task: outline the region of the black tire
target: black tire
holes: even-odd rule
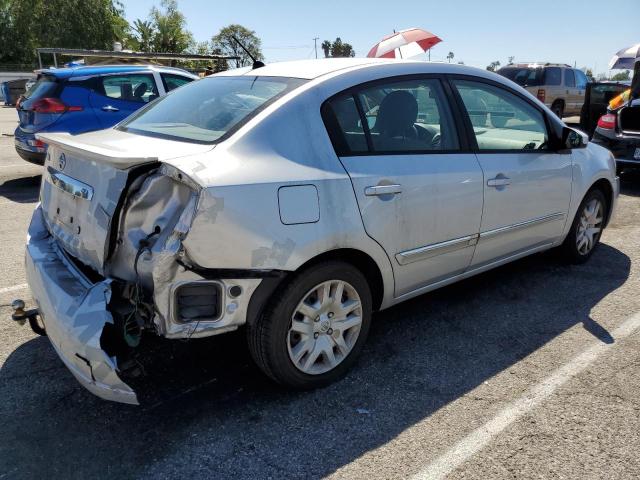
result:
[[[325,386],[343,377],[359,356],[367,337],[371,321],[372,303],[370,289],[366,279],[360,271],[350,264],[340,261],[326,261],[312,266],[295,274],[280,288],[275,292],[269,304],[256,321],[248,324],[247,335],[250,352],[255,362],[264,373],[281,385],[292,388],[306,390]],[[331,280],[340,280],[348,283],[354,288],[360,298],[362,311],[362,321],[359,333],[351,350],[335,368],[320,374],[308,374],[297,368],[290,356],[288,346],[290,328],[295,309],[304,298],[315,286]]]
[[[561,119],[563,118],[564,112],[564,106],[562,102],[557,101],[552,105],[551,109],[556,116]]]
[[[571,264],[581,264],[586,262],[591,256],[597,248],[604,227],[604,223],[607,217],[609,205],[605,196],[601,190],[597,189],[592,189],[586,194],[577,211],[568,234],[563,243],[559,248],[563,260]],[[602,215],[602,222],[600,226],[601,229],[594,240],[593,245],[589,251],[585,253],[581,252],[578,248],[577,241],[581,217],[586,205],[596,198],[602,205],[603,210]]]

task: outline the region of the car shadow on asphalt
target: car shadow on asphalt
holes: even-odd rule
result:
[[[41,475],[60,477],[144,477],[205,476],[209,478],[318,478],[330,473],[394,439],[405,430],[517,363],[570,328],[580,324],[598,340],[607,343],[614,341],[609,332],[590,317],[591,308],[624,283],[630,272],[630,258],[618,250],[602,243],[588,264],[573,267],[560,264],[552,253],[536,255],[420,297],[375,315],[368,342],[359,363],[343,381],[313,392],[288,392],[274,385],[261,374],[251,361],[241,332],[207,339],[184,341],[147,340],[140,362],[144,374],[133,380],[143,405],[135,407],[101,401],[80,387],[62,365],[44,337],[28,341],[11,353],[0,371],[1,416],[0,469],[19,479]]]
[[[0,186],[0,196],[17,203],[32,203],[37,201],[39,196],[39,191],[42,175],[36,175],[34,176],[22,177],[5,181]]]

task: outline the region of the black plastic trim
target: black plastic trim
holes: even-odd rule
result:
[[[196,266],[190,266],[177,259],[177,263],[187,270],[191,271],[200,275],[204,278],[213,280],[218,279],[248,279],[271,278],[284,278],[288,272],[283,270],[267,269],[238,269],[216,268],[207,268]]]

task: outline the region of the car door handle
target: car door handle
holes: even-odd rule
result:
[[[511,184],[511,180],[509,178],[502,176],[498,176],[496,177],[488,180],[487,182],[487,186],[492,187],[499,187],[506,186]]]
[[[389,185],[384,185],[370,186],[366,187],[364,191],[366,196],[372,196],[391,195],[398,194],[402,192],[402,186],[398,184],[393,184]]]
[[[119,111],[119,109],[110,105],[106,105],[108,106],[103,106],[102,109],[104,111],[111,112],[115,112]]]

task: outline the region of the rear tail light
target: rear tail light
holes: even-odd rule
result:
[[[597,127],[610,130],[614,130],[616,126],[617,116],[611,113],[607,113],[609,114],[602,115],[597,122]]]
[[[538,88],[537,97],[540,101],[544,103],[546,99],[546,91],[543,89],[539,89]]]
[[[43,113],[64,113],[68,111],[80,111],[84,108],[80,106],[69,106],[67,105],[59,99],[55,98],[41,98],[43,99],[36,100],[31,107],[34,112]]]
[[[44,148],[46,145],[44,142],[38,139],[30,139],[26,141],[29,146],[36,147]]]

